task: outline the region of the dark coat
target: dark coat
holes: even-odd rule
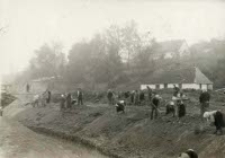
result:
[[[182,103],[180,103],[176,106],[178,106],[178,117],[180,118],[186,115],[186,106]]]
[[[130,102],[133,103],[134,101],[134,93],[131,93],[130,98]]]
[[[123,103],[118,102],[116,108],[117,113],[120,112],[125,112],[125,107],[126,103],[125,102]]]
[[[204,103],[209,102],[210,98],[210,94],[208,92],[205,92],[201,93],[201,94],[199,98],[199,102],[201,103]]]
[[[127,98],[129,98],[130,94],[130,92],[128,91],[124,93],[124,97]]]
[[[154,106],[158,107],[160,102],[160,99],[156,97],[155,96],[152,100],[152,102],[154,105]]]
[[[225,127],[225,125],[224,114],[222,112],[218,111],[214,114],[215,123],[214,121],[214,123],[216,127],[217,130],[219,130],[223,127]]]
[[[30,85],[28,83],[26,86],[26,91],[29,92],[30,90]]]
[[[69,93],[66,97],[67,108],[71,108],[71,94]]]
[[[61,109],[65,108],[65,104],[66,100],[65,97],[61,97],[60,102],[60,107]]]
[[[78,97],[77,95],[78,99],[82,99],[83,98],[83,94],[82,91],[78,91]]]
[[[145,96],[144,92],[140,92],[139,99],[141,101],[145,100]]]
[[[151,88],[147,88],[147,95],[149,100],[151,100],[152,96],[152,89]]]
[[[167,104],[166,107],[166,114],[173,113],[171,114],[175,115],[175,106],[173,105]]]
[[[113,93],[110,91],[108,91],[107,94],[107,98],[110,99],[113,97]]]
[[[190,150],[186,151],[187,155],[191,158],[198,158],[198,154],[194,151],[193,150]]]
[[[181,90],[177,87],[174,88],[173,96],[176,97],[177,97],[180,91]]]
[[[47,97],[46,102],[49,103],[50,103],[51,99],[51,91],[47,91]]]

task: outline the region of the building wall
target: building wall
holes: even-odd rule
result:
[[[200,87],[200,84],[192,83],[185,83],[181,85],[181,88],[184,89],[207,89],[205,90],[209,89],[212,89],[213,87],[212,85],[202,84]],[[148,86],[153,89],[157,89],[155,88],[159,87],[159,89],[160,89],[166,88],[164,85],[165,84],[158,84],[158,86],[156,84],[152,84],[146,85],[148,84],[144,84],[140,86],[142,87],[141,88],[142,90],[147,88],[147,86]],[[179,86],[179,84],[175,84],[169,83],[171,84],[167,84],[167,88],[172,88],[174,88],[174,86],[180,87]]]
[[[200,89],[200,85],[195,83],[184,83],[186,84],[182,84],[182,88],[185,89]]]
[[[152,89],[156,89],[156,85],[152,84],[146,85],[148,84],[142,84],[140,88],[141,88],[141,90],[147,89],[147,85],[148,86]]]
[[[160,84],[159,87],[159,89],[161,89],[165,88],[164,85],[165,84]]]
[[[209,86],[208,84],[208,89],[212,90],[213,89],[213,85],[211,83]]]
[[[203,84],[201,88],[202,89],[203,89],[207,90],[207,86],[208,88],[207,84]]]
[[[168,84],[167,88],[174,88],[174,85],[178,87],[179,87],[179,84]]]

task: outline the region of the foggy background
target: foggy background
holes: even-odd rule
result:
[[[5,27],[0,36],[0,70],[1,74],[10,73],[14,73],[23,70],[29,65],[29,61],[33,55],[34,50],[36,50],[45,43],[62,43],[62,52],[67,54],[74,43],[83,40],[89,41],[96,33],[100,33],[111,25],[123,26],[133,20],[137,23],[138,30],[141,32],[147,32],[158,41],[174,39],[185,39],[189,45],[202,40],[209,40],[212,38],[222,39],[225,34],[224,25],[225,27],[225,4],[220,1],[192,1],[188,2],[176,1],[138,1],[134,0],[130,1],[106,1],[62,0],[22,0],[18,1],[10,0],[0,0],[0,26]]]

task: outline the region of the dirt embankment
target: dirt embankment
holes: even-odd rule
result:
[[[196,134],[197,128],[203,122],[198,115],[198,108],[191,104],[187,106],[188,115],[183,118],[180,124],[177,119],[170,116],[166,116],[162,113],[160,118],[153,121],[150,120],[150,107],[144,106],[141,107],[127,106],[126,110],[126,114],[116,114],[115,107],[101,106],[91,106],[75,107],[74,109],[61,112],[57,104],[53,104],[48,107],[43,107],[33,108],[28,106],[16,114],[14,117],[25,125],[34,129],[57,135],[68,139],[81,141],[86,144],[114,157],[145,158],[168,158],[177,157],[180,152],[190,148],[195,149],[199,154],[200,158],[221,158],[225,157],[225,136],[217,136],[213,134],[214,128],[212,127],[205,128],[204,132]],[[212,105],[212,109],[223,109],[223,106],[216,106]],[[159,110],[163,112],[164,106]],[[214,99],[213,103],[217,103]]]
[[[8,105],[13,102],[16,98],[16,97],[10,94],[6,93],[5,94],[4,92],[0,94],[1,95],[0,99],[1,97],[0,102],[1,100],[1,105],[4,107]]]

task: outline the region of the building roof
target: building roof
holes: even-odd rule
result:
[[[197,67],[195,70],[195,75],[196,73],[195,78],[195,83],[201,83],[208,84],[212,84],[212,81],[210,81]]]
[[[174,52],[178,52],[182,45],[185,41],[183,40],[172,40],[170,41],[166,41],[157,43],[155,47],[155,52],[158,53]]]
[[[150,75],[149,75],[142,80],[142,83],[145,84],[155,84],[174,83],[191,83],[208,84],[212,84],[212,83],[198,68],[194,67],[190,67],[188,68],[164,70],[162,69],[155,71]]]
[[[52,81],[56,79],[56,77],[52,76],[53,77],[45,77],[34,79],[33,78],[32,82],[39,82]],[[57,76],[57,78],[62,78],[61,76]]]

